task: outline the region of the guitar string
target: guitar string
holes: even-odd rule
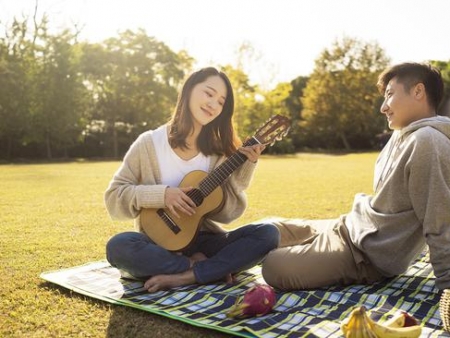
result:
[[[246,156],[238,152],[229,157],[226,161],[215,170],[211,175],[200,182],[199,187],[200,190],[205,198],[208,195],[228,177],[238,167],[246,161]],[[243,145],[246,146],[252,145],[257,143],[262,144],[254,136],[246,141]]]
[[[205,193],[207,195],[210,193],[225,179],[240,165],[244,162],[242,159],[231,156],[229,165],[226,161],[222,166],[217,168],[218,170],[211,175],[208,179],[203,182],[202,186],[206,186],[207,190]],[[234,166],[231,162],[235,161]]]

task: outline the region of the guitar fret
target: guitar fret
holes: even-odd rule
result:
[[[215,169],[210,175],[200,182],[199,188],[205,197],[207,196],[225,180],[235,170],[247,160],[247,158],[244,154],[237,152],[232,155],[224,162]],[[258,143],[257,139],[252,138],[245,142],[244,146],[252,145]]]

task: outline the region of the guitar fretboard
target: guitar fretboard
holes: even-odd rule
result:
[[[208,196],[215,189],[221,184],[241,165],[247,160],[246,156],[238,151],[237,151],[228,158],[199,183],[199,189],[202,193],[204,197]],[[248,146],[258,144],[258,140],[254,137],[252,137],[243,144],[243,146]]]

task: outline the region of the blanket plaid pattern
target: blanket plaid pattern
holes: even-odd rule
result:
[[[340,322],[347,317],[355,306],[365,305],[372,317],[378,320],[385,320],[398,310],[407,311],[421,321],[423,326],[422,337],[450,337],[442,328],[442,323],[439,312],[439,297],[434,285],[434,276],[428,260],[428,256],[425,252],[410,268],[405,274],[384,282],[368,286],[364,285],[324,288],[311,291],[277,292],[277,303],[272,312],[263,316],[244,319],[228,318],[226,315],[230,308],[243,294],[246,290],[257,283],[264,283],[258,266],[237,275],[234,285],[216,284],[182,287],[169,291],[163,291],[150,294],[142,287],[144,283],[120,278],[120,272],[104,261],[94,262],[81,266],[55,271],[41,273],[42,279],[69,289],[81,294],[115,304],[129,306],[185,322],[192,325],[204,327],[238,336],[249,337],[341,337]]]

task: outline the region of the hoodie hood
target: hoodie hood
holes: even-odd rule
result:
[[[446,116],[439,116],[427,118],[422,119],[414,122],[409,125],[398,131],[398,136],[401,137],[412,132],[424,127],[431,127],[439,131],[450,139],[450,118]]]

